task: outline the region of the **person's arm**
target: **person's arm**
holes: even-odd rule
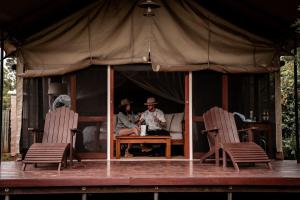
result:
[[[118,115],[118,120],[127,128],[133,128],[137,126],[133,123],[132,123],[129,121],[127,116],[120,112]]]
[[[143,112],[140,117],[139,120],[139,124],[140,124],[145,121],[145,112]]]
[[[141,118],[142,113],[138,113],[137,115],[134,115],[134,120],[135,124],[139,123]]]
[[[161,127],[166,127],[167,123],[166,125],[166,120],[163,112],[161,111],[158,112],[157,120],[158,118],[158,123],[159,123]]]

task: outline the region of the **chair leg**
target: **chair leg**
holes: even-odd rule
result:
[[[206,159],[214,154],[214,151],[210,151],[206,153],[200,158],[200,163],[203,163]]]
[[[64,154],[63,163],[63,167],[66,168],[67,168],[67,154]]]
[[[223,160],[223,168],[224,170],[227,166],[227,157],[226,153],[222,148]]]
[[[237,163],[232,161],[234,167],[237,172],[239,172],[239,168]]]
[[[25,171],[26,167],[26,163],[23,163],[22,167],[22,171]]]
[[[272,170],[272,166],[270,162],[267,163],[267,164],[270,170]]]
[[[58,166],[58,172],[60,172],[61,168],[61,163],[62,165],[61,161]]]
[[[215,158],[216,166],[219,167],[220,159],[219,150],[216,150],[215,154]]]
[[[75,158],[76,158],[78,162],[81,162],[81,159],[79,155],[76,150],[73,150],[73,154]]]

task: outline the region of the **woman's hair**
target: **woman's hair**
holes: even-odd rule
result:
[[[119,112],[121,112],[125,115],[129,114],[128,113],[126,110],[127,105],[124,105],[119,107]],[[130,111],[129,110],[129,112],[130,112]]]

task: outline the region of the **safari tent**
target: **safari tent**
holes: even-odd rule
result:
[[[32,141],[27,128],[34,127],[43,128],[45,116],[52,104],[52,95],[66,94],[70,97],[71,109],[79,114],[78,125],[83,131],[76,139],[76,147],[82,159],[98,159],[115,160],[114,124],[120,100],[126,97],[133,101],[135,112],[145,111],[144,103],[149,96],[155,96],[159,103],[158,107],[163,110],[170,121],[169,130],[174,129],[172,137],[172,159],[193,160],[200,158],[208,149],[207,137],[200,132],[204,129],[202,114],[212,107],[217,106],[229,111],[241,113],[248,119],[252,111],[252,123],[263,128],[264,135],[259,144],[266,150],[269,157],[283,160],[281,118],[280,85],[280,57],[299,44],[291,35],[292,31],[287,25],[292,19],[285,18],[285,14],[290,13],[293,1],[280,13],[274,6],[279,2],[267,1],[259,3],[247,0],[245,5],[239,2],[200,1],[194,0],[157,0],[159,7],[146,10],[140,7],[140,0],[102,0],[81,2],[65,0],[56,5],[52,4],[27,18],[28,22],[14,23],[3,30],[4,46],[7,55],[17,56],[17,101],[18,129],[16,142],[20,148],[14,153],[25,153]],[[57,18],[46,17],[60,6],[71,6],[65,10],[57,9]],[[30,1],[24,8],[29,10],[37,5]],[[266,11],[277,15],[282,20],[274,20]],[[32,29],[26,30],[25,24],[36,23]],[[219,8],[215,4],[228,9],[228,13]],[[44,19],[45,25],[38,20],[39,16]],[[150,16],[144,16],[146,12],[151,12]],[[12,30],[19,39],[12,36]]]

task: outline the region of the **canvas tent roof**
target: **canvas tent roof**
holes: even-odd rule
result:
[[[29,37],[31,31],[36,32],[42,25],[37,22],[35,28],[20,32],[19,36],[23,41],[21,49],[26,71],[25,76],[44,76],[62,74],[80,69],[92,64],[118,64],[139,63],[147,61],[148,51],[151,44],[151,58],[154,70],[179,71],[187,71],[205,69],[211,69],[224,72],[266,72],[272,70],[278,65],[274,62],[276,43],[269,41],[247,32],[227,22],[204,9],[199,3],[203,3],[207,7],[213,5],[207,1],[200,2],[191,0],[173,1],[164,0],[160,1],[163,7],[156,11],[156,16],[150,20],[142,17],[142,10],[136,6],[138,1],[109,1],[99,0],[88,7],[66,18],[42,31]],[[108,31],[104,31],[107,35],[100,33],[104,26]],[[76,4],[73,5],[70,10],[76,10]],[[104,19],[110,13],[115,15]],[[67,0],[60,5],[68,5]],[[59,11],[57,16],[64,16]],[[66,51],[61,51],[61,44]],[[45,15],[48,9],[40,14]],[[71,41],[66,38],[76,39]],[[67,31],[71,27],[73,31]],[[65,41],[69,41],[67,47]],[[17,24],[14,29],[18,29]],[[116,33],[114,38],[112,33]]]
[[[241,1],[231,0],[222,1],[218,0],[197,0],[195,1],[210,11],[230,22],[248,31],[266,38],[273,41],[278,42],[282,39],[291,37],[293,30],[290,25],[294,23],[297,17],[299,18],[300,12],[296,10],[300,3],[298,0],[279,1],[269,0],[265,0],[261,1],[257,0],[245,0]],[[3,28],[20,41],[50,25],[60,20],[97,0],[51,0],[45,0],[41,1],[31,0],[5,0],[0,2],[0,28]]]

